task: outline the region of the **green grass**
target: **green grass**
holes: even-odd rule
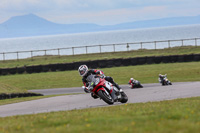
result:
[[[200,97],[183,99],[149,103],[125,104],[120,106],[116,106],[78,110],[67,111],[47,113],[0,118],[0,133],[25,133],[29,132],[38,133],[43,133],[84,132],[97,132],[101,133],[108,132],[114,132],[121,133],[134,132],[138,133],[142,132],[167,133],[177,132],[192,133],[198,133],[200,130]],[[127,84],[130,77],[134,77],[143,83],[158,83],[158,73],[164,74],[167,73],[169,80],[173,82],[200,81],[200,62],[191,62],[187,63],[180,63],[158,64],[107,68],[102,69],[106,75],[113,77],[118,84]],[[82,86],[81,78],[77,71],[67,71],[63,72],[56,72],[15,75],[0,76],[0,93],[24,92],[30,89],[36,89],[57,88]],[[17,67],[27,65],[49,64],[56,63],[62,63],[89,60],[133,57],[152,56],[166,55],[185,54],[200,53],[200,46],[196,47],[187,47],[159,50],[142,50],[127,52],[123,52],[99,54],[86,55],[64,56],[59,58],[54,56],[44,57],[36,57],[32,60],[28,59],[16,61],[8,61],[0,62],[0,68],[11,67]],[[41,97],[33,97],[29,98],[24,98],[1,100],[0,105],[36,99]]]
[[[158,75],[159,73],[164,74],[168,74],[168,77],[171,82],[175,82],[196,81],[200,81],[200,62],[190,62],[186,63],[174,63],[162,64],[140,65],[136,66],[118,67],[100,69],[104,71],[105,75],[113,77],[117,83],[122,84],[127,84],[130,78],[131,77],[135,77],[134,78],[139,80],[142,83],[158,83]],[[52,72],[44,73],[24,74],[10,75],[4,76],[0,76],[0,82],[3,84],[16,87],[24,90],[37,89],[57,88],[70,87],[77,87],[82,86],[81,76],[78,73],[78,71],[65,71],[63,72]],[[0,90],[1,93],[4,90]]]
[[[153,56],[170,55],[174,55],[193,54],[199,54],[200,52],[200,46],[194,47],[196,46],[185,46],[183,47],[176,47],[163,49],[151,50],[144,50],[146,49],[141,50],[137,50],[125,52],[116,52],[106,53],[88,54],[79,55],[59,56],[41,56],[25,59],[16,60],[0,61],[0,68],[8,68],[25,66],[36,65],[52,64],[59,63],[66,63],[82,61],[95,60],[105,59],[122,58],[136,57]]]
[[[194,97],[196,98],[179,99],[167,101],[157,102],[140,103],[132,104],[126,104],[118,106],[113,106],[98,108],[92,108],[88,109],[67,111],[47,113],[28,115],[0,118],[0,133],[25,133],[29,132],[36,133],[62,133],[66,132],[73,133],[94,133],[92,132],[101,133],[115,133],[113,132],[120,133],[179,133],[199,133],[200,129],[200,97]]]
[[[3,93],[24,93],[28,91],[26,89],[18,88],[13,85],[5,84],[0,82],[0,94]]]

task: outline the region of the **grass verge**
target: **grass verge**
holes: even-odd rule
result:
[[[11,85],[3,83],[0,82],[0,94],[3,93],[8,93],[6,94],[13,93],[24,93],[28,91],[26,89],[18,88],[13,85]]]
[[[159,73],[164,74],[168,74],[168,77],[171,82],[175,82],[196,81],[200,81],[200,62],[190,62],[186,63],[175,63],[161,64],[141,65],[135,66],[117,67],[100,69],[103,70],[106,76],[112,76],[118,84],[127,84],[131,76],[132,77],[136,79],[137,79],[142,83],[157,83],[158,81],[158,75]],[[41,89],[58,88],[73,87],[82,86],[82,83],[81,78],[77,71],[66,71],[62,72],[55,72],[41,73],[27,74],[19,75],[21,74],[14,75],[0,76],[0,80],[2,84],[4,84],[25,90],[34,89]],[[0,90],[1,92],[4,90]]]
[[[111,52],[107,53],[87,54],[79,55],[59,56],[49,56],[51,55],[45,56],[40,56],[26,59],[14,60],[0,61],[0,68],[9,68],[25,66],[36,65],[54,64],[57,63],[67,63],[83,61],[94,60],[106,59],[121,58],[139,57],[150,56],[161,56],[174,55],[193,54],[199,54],[200,52],[200,46],[186,46],[182,47],[176,47],[163,49],[151,50],[147,50],[145,49],[141,50],[137,50],[121,52]]]
[[[91,133],[95,132],[100,133],[110,132],[123,133],[132,132],[141,133],[170,133],[174,132],[195,133],[199,133],[200,129],[200,97],[194,97],[196,98],[179,99],[166,101],[156,102],[141,103],[131,104],[126,104],[118,106],[112,106],[100,108],[94,108],[88,109],[67,111],[47,113],[29,115],[0,118],[0,132],[5,133],[25,133],[29,132],[36,133],[55,133],[71,132],[76,133],[80,132],[85,133]]]

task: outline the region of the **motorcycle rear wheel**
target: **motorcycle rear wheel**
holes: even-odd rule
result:
[[[102,100],[103,98],[103,102],[104,101],[108,104],[110,105],[114,103],[114,102],[113,98],[104,91],[100,90],[98,93],[98,95]]]
[[[125,103],[129,100],[128,99],[127,95],[123,92],[121,92],[122,98],[120,101],[121,103]]]

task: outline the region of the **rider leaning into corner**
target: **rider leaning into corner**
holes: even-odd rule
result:
[[[134,84],[135,79],[134,78],[130,78],[129,82],[128,83],[130,86],[131,84],[133,88]]]
[[[129,82],[128,83],[130,86],[133,82],[134,84],[135,79],[134,78],[130,78]]]
[[[159,74],[159,78],[158,79],[159,83],[162,83],[164,78],[168,75],[166,73],[165,75]]]
[[[96,75],[100,75],[102,77],[107,81],[113,84],[113,86],[114,86],[119,90],[120,90],[121,93],[122,91],[122,90],[117,83],[114,82],[113,78],[109,76],[105,76],[103,72],[103,71],[95,69],[88,70],[88,67],[85,65],[81,65],[78,69],[79,73],[82,77],[82,81],[85,87],[84,86],[84,91],[87,93],[89,93],[89,91],[87,87],[89,86],[89,85],[86,79],[87,79],[88,76],[92,74]],[[91,96],[96,99],[97,98],[98,98],[95,94],[91,93]]]

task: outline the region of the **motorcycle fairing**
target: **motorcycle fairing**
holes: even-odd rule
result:
[[[115,96],[115,91],[113,91],[114,88],[112,84],[104,79],[103,79],[99,77],[93,76],[95,75],[91,75],[87,78],[90,83],[90,87],[91,86],[93,87],[92,91],[97,94],[100,90],[101,90],[107,93],[111,93],[110,94],[113,99],[114,100],[118,99],[117,98],[116,94]]]

